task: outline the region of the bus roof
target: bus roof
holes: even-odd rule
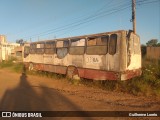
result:
[[[99,33],[86,35],[78,36],[71,37],[61,38],[53,39],[49,40],[45,40],[33,42],[31,43],[41,43],[46,42],[57,41],[66,40],[75,39],[79,39],[91,37],[102,36],[107,34],[111,34],[125,32],[129,32],[126,30],[116,30],[118,31],[106,32]]]

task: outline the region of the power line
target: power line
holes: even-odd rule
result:
[[[150,0],[144,0],[137,3],[139,5],[152,4],[150,3],[160,2],[160,0],[149,1]],[[150,2],[142,2],[144,1],[148,1]]]
[[[130,8],[130,6],[127,6],[129,7],[119,9],[108,14],[101,16],[99,16],[100,18],[105,16],[108,15],[119,12],[120,11]],[[72,31],[75,30],[80,29],[82,27],[78,28],[74,28],[69,31],[67,31],[67,33]],[[89,21],[86,21],[86,23],[89,22],[96,20],[96,18]],[[66,32],[63,34],[59,34],[62,35],[66,34]],[[76,26],[75,25],[75,27],[76,27]],[[86,26],[85,25],[85,27],[86,27]]]
[[[96,11],[95,13],[90,15],[85,18],[79,20],[69,24],[55,28],[51,29],[48,30],[34,35],[30,36],[29,37],[33,37],[44,34],[50,32],[54,32],[52,31],[57,32],[58,32],[62,30],[66,29],[74,24],[76,24],[83,21],[91,18],[95,16],[100,10],[104,9],[105,5],[106,7],[111,3],[113,2],[110,1],[112,1],[114,0],[108,1],[110,2],[108,2],[101,8]],[[28,38],[28,37],[24,37],[27,38]]]
[[[44,35],[54,33],[52,32],[57,32],[62,31],[66,29],[68,29],[72,27],[74,27],[78,25],[80,25],[89,21],[93,21],[91,20],[93,19],[97,18],[96,19],[100,16],[102,16],[102,14],[106,14],[106,16],[109,12],[113,13],[112,12],[124,6],[129,5],[127,4],[129,3],[125,4],[122,6],[123,5],[115,6],[118,8],[110,9],[107,11],[108,10],[104,11],[100,12],[100,13],[95,15],[91,15],[81,20],[68,24],[64,26],[59,27],[52,29],[46,31],[41,33],[30,36],[28,37],[35,37]]]
[[[95,13],[81,20],[76,21],[72,23],[59,27],[45,31],[41,33],[30,36],[28,38],[32,37],[33,38],[39,36],[43,36],[54,33],[70,29],[75,29],[75,27],[79,26],[86,23],[90,22],[105,16],[108,15],[119,12],[120,11],[124,10],[130,7],[131,7],[131,6],[130,2],[125,3],[123,2],[120,2],[124,4],[116,4],[111,7],[113,8],[111,9],[107,9],[109,10],[102,11],[105,7],[105,4],[104,6],[104,7],[103,7],[98,10],[97,9],[97,14]],[[142,0],[135,2],[140,5],[148,4],[160,1],[158,0],[156,0],[148,2],[148,0]],[[112,7],[114,6],[116,6],[116,7]],[[27,38],[26,36],[25,38]]]

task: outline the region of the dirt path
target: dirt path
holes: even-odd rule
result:
[[[160,111],[160,102],[158,99],[142,97],[139,97],[123,93],[112,92],[110,91],[105,91],[97,88],[87,87],[83,85],[73,85],[68,82],[64,79],[58,80],[51,78],[42,77],[29,75],[14,73],[6,69],[0,69],[0,111],[37,111],[35,110],[42,111],[79,111]],[[105,120],[105,118],[100,118],[98,119]],[[91,120],[87,118],[86,120]]]

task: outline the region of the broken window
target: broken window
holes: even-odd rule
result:
[[[107,45],[108,47],[109,36],[102,36],[99,42],[98,41],[98,45]]]
[[[108,50],[108,44],[109,36],[99,36],[101,37],[90,38],[88,39],[87,44],[87,49],[86,53],[92,55],[103,55],[107,53],[108,52],[107,48]]]
[[[68,48],[57,48],[57,57],[60,59],[64,58],[67,54],[68,52]]]
[[[69,47],[69,41],[68,40],[66,41],[63,42],[63,47]]]
[[[30,47],[31,49],[35,49],[36,48],[36,44],[31,44]]]
[[[69,52],[71,55],[83,55],[84,54],[85,46],[85,39],[74,39],[72,40],[71,41],[71,46]]]
[[[65,41],[57,41],[56,46],[57,51],[56,49],[57,52],[57,57],[60,59],[64,58],[68,53],[69,41],[67,40],[63,40]]]
[[[63,40],[65,41],[57,41],[56,46],[57,48],[64,47],[68,47],[69,45],[69,41],[67,40]]]
[[[36,44],[34,43],[30,45],[30,52],[31,54],[35,54],[36,52]]]
[[[39,54],[43,54],[44,52],[44,43],[37,43],[36,46],[36,53]]]
[[[55,52],[55,41],[49,41],[51,42],[46,42],[45,45],[45,53],[48,54],[54,54]]]
[[[62,47],[63,47],[63,41],[57,41],[56,46],[57,48]]]
[[[85,39],[74,39],[72,40],[71,41],[71,46],[85,46]]]
[[[49,41],[51,42],[46,42],[45,44],[45,48],[46,48],[50,49],[55,47],[55,41]]]
[[[40,43],[42,44],[38,44],[37,43],[36,48],[44,48],[44,43]]]
[[[96,38],[89,38],[87,41],[87,46],[92,46],[96,45]]]

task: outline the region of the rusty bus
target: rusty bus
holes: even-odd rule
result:
[[[141,56],[140,43],[140,39],[138,35],[133,33],[132,31],[119,30],[117,31],[100,33],[96,34],[86,35],[74,37],[64,38],[53,40],[49,40],[34,42],[24,46],[24,55],[23,60],[26,66],[31,70],[36,69],[34,70],[46,71],[55,73],[64,74],[71,78],[73,78],[76,76],[80,78],[84,78],[96,80],[127,80],[134,77],[141,75]]]

